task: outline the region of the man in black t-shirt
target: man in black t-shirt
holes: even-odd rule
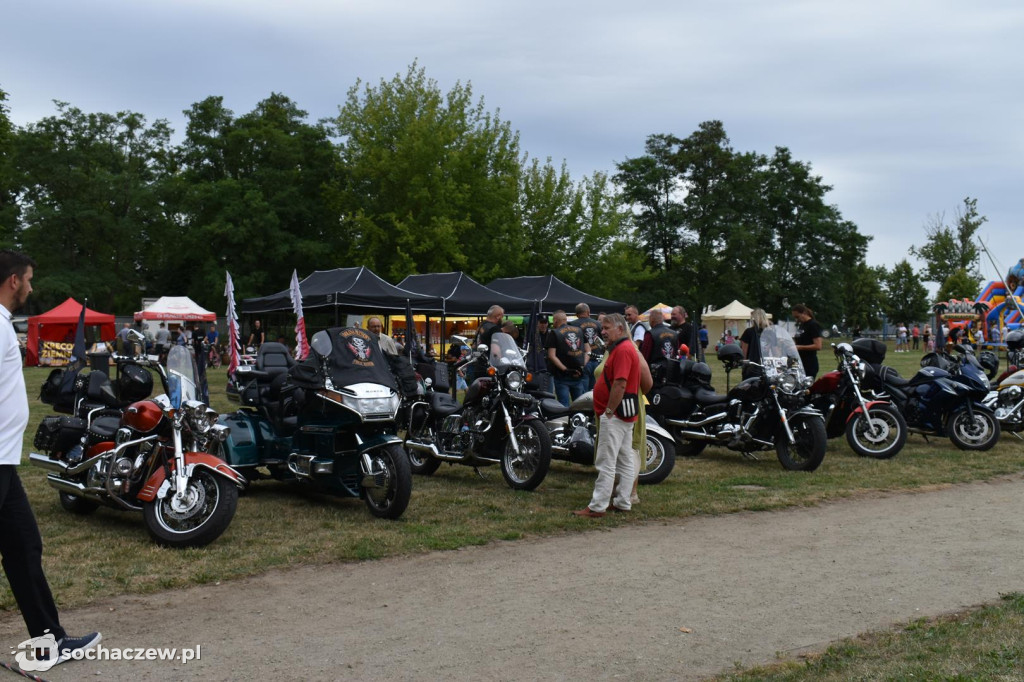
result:
[[[812,378],[816,377],[819,370],[817,351],[822,347],[822,329],[820,325],[813,317],[813,311],[805,305],[799,304],[792,307],[792,315],[799,324],[800,332],[794,338],[797,350],[800,356],[806,375]]]
[[[489,349],[493,334],[501,331],[501,323],[504,316],[504,309],[499,305],[495,304],[490,307],[482,324],[478,327],[473,346],[474,353],[482,345]],[[477,361],[472,363],[466,368],[467,382],[470,384],[482,374],[487,361],[488,350]]]
[[[548,334],[548,338],[545,344],[554,381],[556,397],[567,408],[571,399],[577,398],[588,390],[584,370],[586,358],[589,354],[589,345],[585,342],[582,330],[577,326],[568,323],[566,313],[562,311],[556,311],[553,317],[553,328]]]
[[[595,319],[590,316],[590,309],[588,304],[584,303],[579,303],[575,308],[577,318],[573,323],[582,330],[584,336],[584,340],[592,350],[595,346],[597,341],[600,337],[600,323]],[[584,369],[584,375],[587,380],[587,390],[592,390],[594,386],[594,371],[599,363],[599,360],[591,359],[588,352],[587,360]]]
[[[673,307],[671,314],[671,328],[675,330],[678,334],[677,345],[686,344],[696,356],[696,340],[694,337],[694,329],[692,323],[687,322],[687,311],[682,305]]]

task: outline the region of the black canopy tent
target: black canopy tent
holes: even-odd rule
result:
[[[414,312],[443,312],[444,302],[440,297],[420,294],[391,285],[364,266],[314,272],[299,283],[304,310],[333,308],[336,312],[350,310],[356,311],[405,312],[409,307]],[[242,300],[241,311],[246,314],[290,311],[292,307],[290,289],[267,296]]]
[[[452,272],[416,275],[410,275],[399,283],[400,288],[424,295],[442,297],[444,304],[444,315],[453,315],[480,316],[485,314],[490,306],[496,304],[501,306],[507,314],[518,314],[527,315],[533,313],[534,301],[502,293],[481,285],[463,272]]]
[[[549,314],[562,309],[571,314],[577,304],[586,303],[594,314],[602,312],[622,312],[625,307],[624,303],[590,295],[566,284],[553,275],[546,276],[527,276],[495,279],[486,286],[498,292],[540,302],[541,312]]]

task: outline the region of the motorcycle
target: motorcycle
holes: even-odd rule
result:
[[[716,393],[711,385],[711,368],[705,363],[682,359],[667,381],[652,389],[648,412],[669,429],[675,439],[677,453],[686,456],[697,456],[711,443],[742,453],[747,458],[757,460],[756,452],[774,449],[782,466],[788,470],[814,471],[822,463],[827,447],[825,424],[821,412],[806,403],[807,390],[812,381],[805,376],[792,338],[783,327],[771,327],[760,333],[761,363],[744,360],[737,344],[725,344],[718,349],[718,357],[729,372],[742,367],[750,376],[722,395]]]
[[[552,444],[552,458],[573,463],[593,466],[595,459],[595,443],[596,433],[592,391],[588,391],[566,407],[547,393],[540,398],[539,405],[540,413],[548,429]],[[675,464],[675,443],[671,434],[649,415],[646,415],[646,451],[642,454],[644,463],[639,474],[639,484],[651,485],[659,483],[669,476]]]
[[[533,490],[542,482],[549,469],[552,453],[549,433],[537,415],[533,398],[522,391],[529,378],[521,351],[510,335],[498,332],[492,336],[490,347],[480,346],[474,354],[456,364],[456,370],[469,363],[488,358],[485,375],[475,379],[468,388],[462,405],[446,393],[431,390],[409,404],[404,425],[406,433],[404,444],[413,473],[430,476],[445,462],[476,467],[498,464],[509,487],[520,490]]]
[[[881,364],[884,359],[884,346],[878,354],[862,353],[874,370],[865,377],[863,386],[879,399],[890,399],[903,415],[910,433],[948,437],[958,449],[984,451],[993,447],[1001,435],[1000,424],[993,410],[982,402],[989,394],[990,384],[980,364],[962,345],[956,344],[953,349],[959,356],[955,358],[937,353],[928,353],[921,359],[921,369],[910,379],[902,378],[895,369]]]
[[[898,409],[886,400],[866,400],[860,388],[861,380],[870,369],[855,353],[853,347],[849,343],[831,344],[838,362],[838,368],[821,376],[810,388],[811,405],[824,414],[826,434],[830,439],[845,435],[852,450],[860,456],[881,459],[889,459],[896,455],[905,444],[907,437],[907,425]],[[881,343],[873,340],[866,340],[872,343]]]
[[[199,547],[211,543],[225,531],[235,514],[239,490],[247,484],[243,476],[217,456],[228,431],[216,424],[217,413],[197,399],[197,375],[192,357],[186,348],[176,345],[168,351],[166,368],[145,357],[115,357],[119,375],[114,383],[100,370],[76,378],[74,403],[71,417],[52,416],[44,418],[37,431],[33,445],[44,453],[30,453],[30,463],[50,471],[46,481],[59,492],[60,505],[71,514],[89,515],[102,505],[121,510],[141,512],[152,540],[169,547]],[[149,368],[158,372],[166,392],[150,400],[143,399],[153,387]]]
[[[989,392],[983,403],[993,410],[1002,428],[1021,440],[1020,432],[1024,430],[1024,372],[1021,368],[1024,363],[1024,332],[1015,330],[1006,335],[1008,369],[995,380],[996,389]]]
[[[220,416],[220,423],[230,431],[224,445],[226,460],[252,479],[273,479],[307,485],[321,492],[342,497],[361,497],[373,517],[399,519],[411,498],[412,481],[408,462],[395,431],[395,420],[400,401],[395,380],[375,339],[361,328],[334,328],[316,333],[311,340],[311,356],[299,364],[293,361],[285,345],[269,342],[260,347],[256,366],[238,367],[241,407],[237,412]]]

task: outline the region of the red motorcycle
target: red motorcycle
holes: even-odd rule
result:
[[[908,431],[905,420],[897,408],[888,401],[864,399],[859,383],[871,369],[867,361],[874,362],[879,352],[884,356],[884,345],[872,339],[861,339],[855,342],[862,353],[868,356],[864,360],[855,353],[854,347],[846,343],[832,344],[839,368],[821,376],[810,388],[811,404],[825,416],[826,435],[830,439],[845,435],[850,447],[860,456],[885,459],[895,456],[905,444]]]

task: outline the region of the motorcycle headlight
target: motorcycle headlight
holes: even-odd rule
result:
[[[519,390],[524,383],[522,375],[516,371],[511,371],[506,377],[506,381],[507,385],[510,390]]]
[[[201,402],[195,401],[189,401],[185,406],[190,425],[194,432],[201,434],[207,433],[218,420],[218,413]]]
[[[372,417],[380,418],[385,417],[391,418],[396,414],[400,404],[400,398],[395,392],[389,396],[379,397],[349,398],[347,395],[344,402],[358,412],[365,418]]]
[[[777,383],[779,390],[785,393],[794,394],[800,390],[801,384],[800,380],[795,374],[787,372],[780,376]]]

